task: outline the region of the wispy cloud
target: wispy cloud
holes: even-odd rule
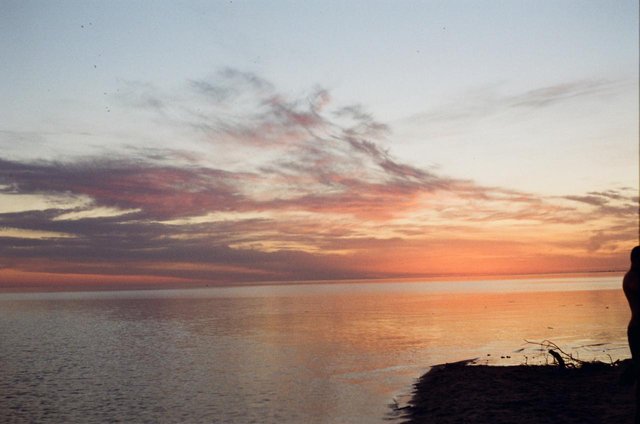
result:
[[[596,80],[587,80],[577,81],[549,86],[531,90],[521,94],[505,97],[504,102],[507,106],[512,107],[539,108],[550,106],[562,102],[583,97],[588,97],[614,94],[628,86],[628,81],[616,81],[601,79]]]
[[[456,101],[449,104],[443,105],[434,110],[416,114],[407,119],[412,122],[446,122],[471,121],[507,112],[540,110],[561,104],[582,99],[616,95],[622,93],[635,83],[628,80],[591,79],[587,80],[572,81],[549,86],[545,86],[514,94],[506,94],[502,93],[499,86],[492,86],[469,92]]]
[[[23,161],[0,158],[0,195],[74,196],[84,201],[40,210],[26,208],[0,215],[0,227],[11,229],[10,237],[0,232],[0,261],[15,270],[40,272],[173,277],[198,281],[233,281],[379,277],[444,272],[462,257],[494,244],[504,270],[511,270],[508,249],[535,250],[523,240],[554,246],[565,255],[566,242],[555,240],[562,233],[585,246],[573,252],[578,255],[604,250],[618,251],[631,241],[620,230],[635,218],[634,191],[615,189],[552,198],[502,187],[489,187],[404,163],[392,154],[392,130],[359,105],[335,105],[329,92],[319,86],[298,97],[280,93],[271,83],[253,74],[226,69],[207,79],[190,80],[182,90],[169,93],[144,83],[127,83],[120,100],[133,110],[145,110],[159,126],[167,125],[203,148],[199,151],[175,148],[129,146],[118,153],[57,162],[45,158]],[[498,100],[502,107],[542,107],[579,96],[596,95],[616,89],[614,83],[596,81],[545,88]],[[430,259],[419,265],[426,252],[451,258],[439,265]],[[242,159],[229,160],[229,152],[242,152]],[[386,267],[379,262],[389,255]],[[458,113],[475,113],[472,108]]]

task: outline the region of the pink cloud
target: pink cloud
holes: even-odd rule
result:
[[[192,80],[184,96],[168,95],[148,86],[132,86],[128,104],[151,111],[205,145],[223,152],[227,148],[245,148],[248,159],[229,168],[224,161],[210,162],[189,151],[136,148],[122,153],[127,159],[101,157],[65,162],[46,160],[22,162],[0,158],[0,194],[64,195],[88,197],[92,202],[85,209],[101,206],[137,211],[112,217],[57,220],[68,208],[0,214],[0,227],[70,234],[66,239],[5,239],[0,247],[0,261],[24,272],[100,275],[158,276],[198,281],[243,281],[277,279],[357,278],[416,275],[459,270],[458,263],[465,259],[477,269],[488,269],[487,252],[496,252],[495,270],[533,270],[537,265],[557,268],[562,261],[584,268],[588,258],[612,265],[634,239],[632,230],[637,224],[636,191],[617,189],[579,193],[553,198],[503,187],[487,187],[465,179],[447,176],[402,162],[391,153],[389,128],[358,105],[334,106],[327,90],[315,89],[297,99],[277,91],[273,85],[255,75],[225,69],[216,80]],[[597,84],[530,93],[517,101],[532,107],[600,90]],[[227,214],[224,220],[195,223],[165,223],[180,218],[198,218],[214,212]],[[515,229],[540,245],[531,247],[522,242],[507,240]],[[569,236],[571,240],[559,240],[555,233]],[[245,218],[251,212],[264,218]],[[525,265],[517,265],[522,258],[529,258]]]

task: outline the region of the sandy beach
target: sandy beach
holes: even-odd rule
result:
[[[635,409],[633,383],[624,383],[621,377],[629,364],[628,360],[615,365],[600,363],[589,363],[577,368],[561,369],[553,365],[533,366],[487,366],[464,362],[437,366],[421,377],[415,386],[413,398],[404,411],[408,423],[537,423],[600,423],[632,423]]]

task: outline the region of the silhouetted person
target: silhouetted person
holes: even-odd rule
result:
[[[630,257],[631,261],[631,265],[629,270],[625,275],[623,281],[623,289],[631,310],[631,319],[628,325],[627,333],[629,345],[631,353],[636,383],[636,404],[635,423],[640,424],[640,379],[638,378],[640,374],[640,246],[637,246],[632,249]]]

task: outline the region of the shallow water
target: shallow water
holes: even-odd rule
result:
[[[0,422],[97,422],[346,423],[381,422],[388,417],[390,401],[409,392],[411,385],[431,364],[477,357],[490,363],[505,364],[547,360],[523,339],[538,341],[549,339],[583,359],[615,359],[628,357],[625,328],[629,315],[620,287],[621,275],[602,275],[570,278],[432,282],[347,283],[168,290],[55,293],[0,293]]]

